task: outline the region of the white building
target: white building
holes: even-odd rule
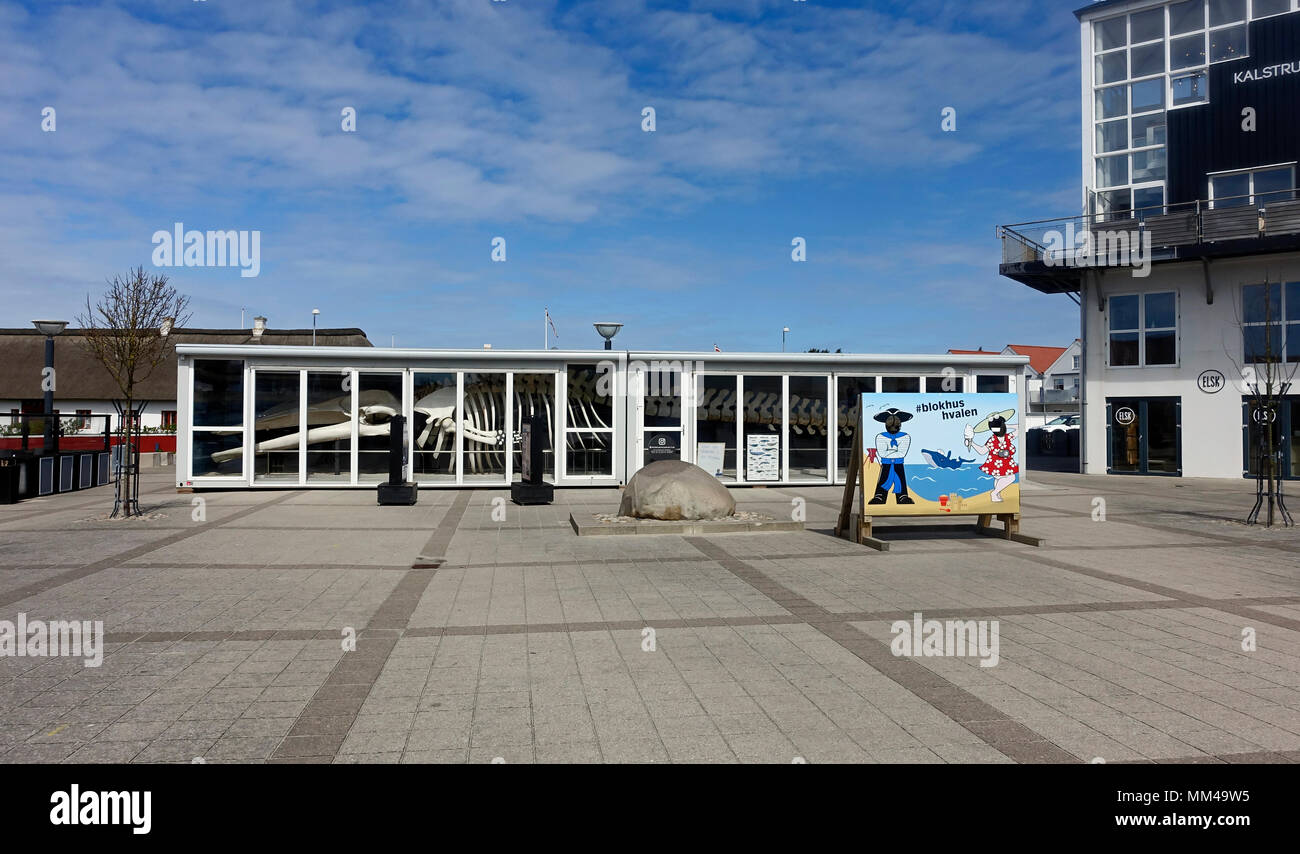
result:
[[[1289,395],[1274,414],[1255,412],[1249,382],[1263,373],[1265,331],[1283,371],[1300,365],[1300,204],[1296,192],[1300,139],[1300,17],[1294,0],[1105,0],[1080,9],[1082,80],[1082,215],[1002,227],[1002,274],[1046,293],[1067,293],[1080,304],[1083,471],[1235,478],[1254,472],[1262,422],[1275,430],[1285,476],[1300,477],[1300,405]]]

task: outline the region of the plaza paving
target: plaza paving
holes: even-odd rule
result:
[[[802,498],[807,531],[703,536],[576,537],[568,513],[610,512],[619,503],[616,490],[558,490],[552,507],[519,507],[497,501],[506,490],[423,491],[416,507],[377,507],[371,490],[176,493],[168,470],[147,473],[141,500],[152,518],[125,522],[96,521],[112,502],[104,488],[0,507],[0,619],[102,620],[108,641],[102,667],[67,658],[0,657],[0,762],[51,762],[525,762],[1298,762],[1300,757],[1300,533],[1240,526],[1253,498],[1253,483],[1036,474],[1024,490],[1023,532],[1047,539],[1042,549],[973,534],[966,520],[877,530],[892,550],[875,552],[829,536],[841,491],[829,487],[734,489],[740,508],[787,519]],[[999,662],[986,668],[974,657],[895,657],[890,624],[920,611],[926,618],[998,621]],[[357,632],[357,650],[343,652],[344,631]],[[1246,628],[1254,629],[1256,651],[1241,648]],[[654,629],[654,651],[643,649],[646,628]]]

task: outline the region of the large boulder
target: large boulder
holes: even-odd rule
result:
[[[736,502],[726,488],[709,472],[693,464],[678,460],[661,460],[649,464],[635,473],[624,489],[619,515],[664,520],[712,520],[733,516]]]

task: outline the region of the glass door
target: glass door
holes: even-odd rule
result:
[[[254,371],[253,435],[253,452],[252,467],[254,483],[299,483],[301,431],[300,427],[301,371],[271,371],[258,369]]]
[[[656,461],[682,458],[683,436],[682,405],[682,374],[680,370],[646,370],[639,372],[641,387],[640,409],[641,419],[640,463],[644,466]]]
[[[1177,475],[1181,473],[1181,399],[1174,397],[1161,398],[1107,398],[1108,449],[1108,472],[1120,474],[1150,474]]]
[[[358,483],[380,483],[388,480],[392,419],[403,413],[403,374],[399,372],[358,372],[357,417],[357,455]]]

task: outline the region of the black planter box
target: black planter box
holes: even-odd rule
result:
[[[379,484],[377,493],[379,505],[388,506],[408,506],[417,504],[418,492],[418,484],[413,482],[397,483],[384,482]]]
[[[550,504],[553,500],[554,486],[546,482],[531,483],[523,482],[512,483],[511,490],[511,497],[514,503],[521,505]]]

